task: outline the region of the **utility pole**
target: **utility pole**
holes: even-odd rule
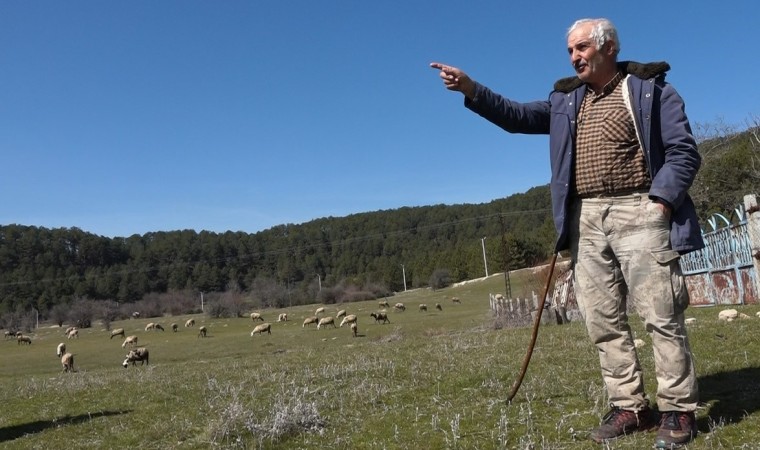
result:
[[[319,291],[320,293],[322,288],[321,283],[321,276],[318,272],[317,274],[318,278]]]
[[[200,291],[201,307],[202,312],[204,312],[204,293],[201,291]]]
[[[404,287],[404,291],[407,291],[407,286],[406,282],[405,269],[404,264],[400,264],[400,265],[402,268],[403,279]]]
[[[483,237],[481,240],[481,241],[483,256],[485,271],[485,276],[487,277],[489,276],[488,272],[488,268],[487,263],[485,246],[484,242],[486,238],[487,237]]]

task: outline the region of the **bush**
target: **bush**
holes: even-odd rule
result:
[[[451,282],[451,278],[450,273],[448,269],[436,269],[432,274],[429,280],[429,286],[434,290],[441,289],[450,286]]]

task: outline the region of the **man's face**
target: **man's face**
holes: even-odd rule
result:
[[[568,36],[568,52],[570,57],[570,61],[580,79],[585,82],[593,86],[605,83],[609,80],[609,71],[614,70],[615,62],[612,50],[612,42],[607,42],[601,49],[597,50],[594,42],[590,37],[590,35],[593,24],[589,23],[580,26],[571,32]]]

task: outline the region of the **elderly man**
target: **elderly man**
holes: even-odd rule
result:
[[[583,19],[574,23],[567,32],[567,51],[576,76],[557,81],[548,100],[520,103],[507,99],[476,82],[457,67],[432,62],[447,89],[465,94],[465,106],[510,133],[550,134],[551,186],[554,219],[558,235],[555,251],[569,250],[572,258],[576,293],[590,338],[598,350],[602,374],[611,408],[598,428],[591,431],[590,438],[600,443],[639,431],[658,428],[655,443],[656,448],[674,448],[690,442],[696,435],[695,412],[698,400],[697,380],[683,318],[689,299],[678,261],[680,254],[704,247],[693,203],[687,194],[701,162],[680,95],[664,79],[668,63],[617,62],[620,49],[616,28],[606,19]],[[657,383],[656,400],[660,415],[659,421],[645,393],[642,372],[627,317],[627,302],[636,309],[652,339]]]

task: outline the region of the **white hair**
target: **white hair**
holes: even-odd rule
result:
[[[595,44],[597,50],[601,49],[604,44],[609,41],[612,41],[615,49],[613,54],[617,55],[620,50],[620,45],[616,28],[609,19],[599,18],[595,19],[591,18],[579,19],[571,25],[567,32],[567,36],[580,26],[586,24],[592,24],[591,31],[589,37]]]

